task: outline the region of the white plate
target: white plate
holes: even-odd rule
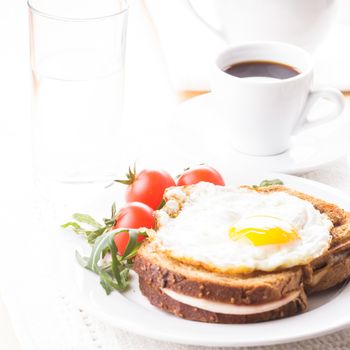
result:
[[[231,146],[229,128],[222,123],[213,102],[212,95],[208,93],[189,100],[181,104],[178,108],[170,126],[171,131],[166,147],[167,151],[171,154],[174,159],[181,159],[183,164],[206,163],[214,165],[220,169],[225,169],[229,163],[233,170],[240,169],[279,172],[293,174],[304,173],[327,165],[337,160],[346,154],[349,144],[348,130],[350,130],[350,122],[348,116],[348,106],[342,115],[335,121],[303,132],[293,137],[289,151],[279,155],[264,157],[251,156],[240,153]],[[333,107],[331,102],[324,100],[317,103],[310,117],[315,119],[325,113]]]
[[[60,255],[60,266],[58,274],[62,288],[84,308],[102,320],[113,326],[155,339],[185,344],[209,346],[250,346],[265,345],[291,342],[322,335],[342,329],[350,324],[349,300],[350,296],[350,285],[345,285],[323,293],[310,297],[310,310],[300,315],[279,320],[262,323],[242,325],[230,325],[202,323],[185,320],[163,312],[150,305],[140,292],[134,275],[130,290],[123,294],[114,292],[108,297],[99,284],[98,277],[92,273],[80,267],[74,259],[74,249],[86,250],[86,243],[76,235],[59,232],[56,236],[56,249]],[[337,204],[346,210],[350,210],[350,198],[330,187],[319,183],[288,175],[270,173],[257,176],[244,176],[245,180],[239,177],[232,178],[229,185],[252,184],[259,183],[262,179],[279,177],[288,186]],[[94,199],[94,203],[97,211],[100,203]],[[101,203],[106,201],[106,197],[100,196]]]

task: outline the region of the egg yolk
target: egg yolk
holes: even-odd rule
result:
[[[229,237],[236,241],[247,239],[255,246],[261,246],[273,244],[286,244],[300,238],[297,231],[293,226],[278,218],[267,216],[255,216],[241,221],[234,227],[230,228]]]

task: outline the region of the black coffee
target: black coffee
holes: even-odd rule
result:
[[[233,76],[241,78],[260,77],[264,77],[278,79],[287,79],[295,76],[301,73],[293,67],[288,65],[276,62],[266,61],[248,61],[244,62],[241,62],[230,66],[223,71]]]

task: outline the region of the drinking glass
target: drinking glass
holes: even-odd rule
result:
[[[32,92],[32,127],[34,168],[39,178],[69,182],[83,182],[110,181],[118,172],[118,154],[122,153],[119,142],[122,120],[125,43],[128,9],[127,1],[109,0],[29,0],[30,49],[33,87]]]

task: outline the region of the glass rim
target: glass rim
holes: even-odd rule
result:
[[[91,21],[108,19],[122,14],[128,11],[129,7],[129,1],[125,0],[125,4],[124,8],[119,11],[109,14],[101,16],[93,17],[70,17],[60,16],[48,13],[40,10],[31,4],[31,0],[27,0],[27,5],[30,10],[34,13],[40,16],[45,17],[49,19],[60,21],[84,22]]]

